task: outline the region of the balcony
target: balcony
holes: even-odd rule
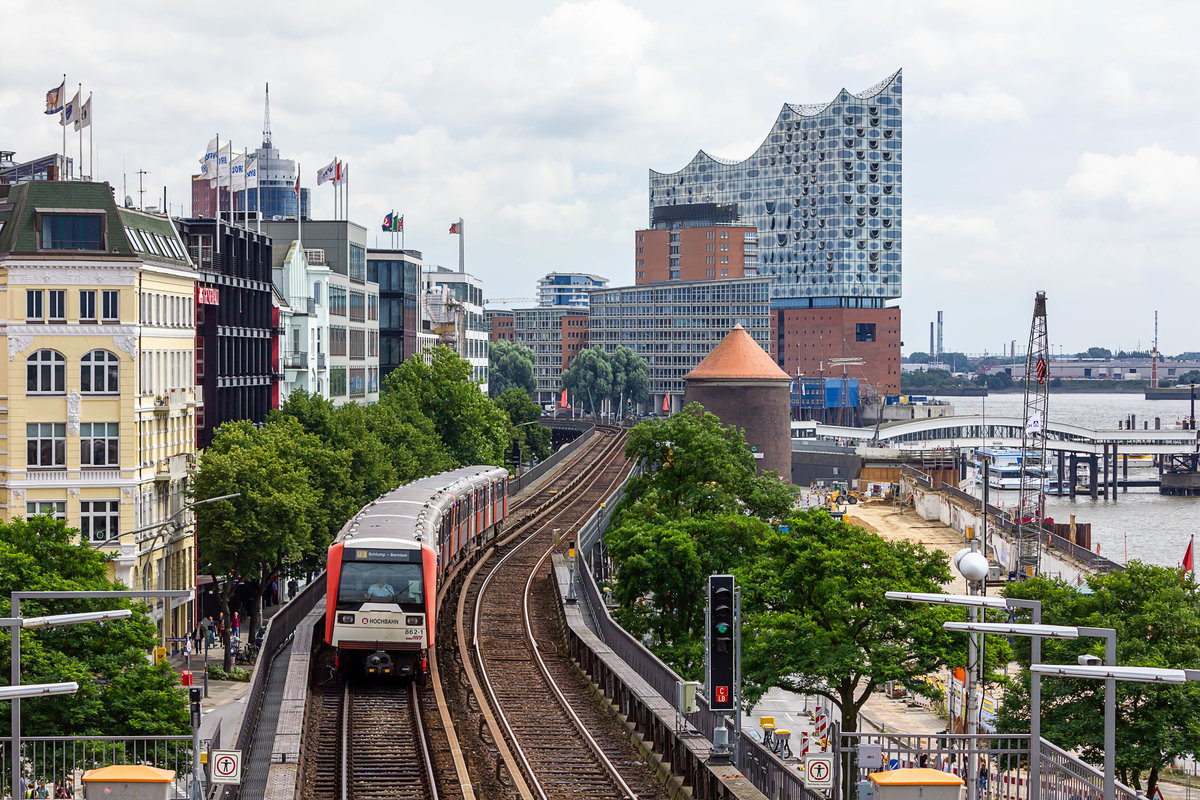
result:
[[[186,477],[187,473],[187,459],[186,455],[178,455],[167,458],[161,459],[156,463],[155,480],[168,482],[182,479]]]
[[[160,395],[155,395],[153,401],[154,414],[166,416],[175,411],[179,411],[196,404],[198,400],[197,394],[190,389],[180,389],[176,388]]]
[[[316,356],[318,369],[326,369],[326,354],[322,353],[318,353]]]
[[[292,353],[284,353],[282,358],[284,368],[287,369],[299,370],[308,368],[308,356],[307,352],[294,352]]]

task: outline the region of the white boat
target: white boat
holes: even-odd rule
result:
[[[973,476],[976,484],[980,484],[983,471],[983,465],[986,460],[989,487],[1001,491],[1018,491],[1021,487],[1021,470],[1025,458],[1037,458],[1034,454],[1023,454],[1019,448],[1002,448],[990,447],[977,449],[973,454]],[[1058,485],[1058,481],[1046,467],[1029,465],[1026,470],[1025,484],[1026,488],[1038,488],[1040,483],[1044,491],[1054,491]]]

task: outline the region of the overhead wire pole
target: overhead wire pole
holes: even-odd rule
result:
[[[1032,577],[1040,574],[1041,528],[1045,515],[1045,475],[1049,379],[1049,356],[1045,292],[1040,291],[1036,294],[1025,365],[1019,491],[1015,522],[1018,527],[1016,565],[1019,575]]]

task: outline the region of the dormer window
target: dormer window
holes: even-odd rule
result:
[[[39,215],[40,223],[40,250],[85,250],[100,251],[104,250],[104,215],[88,213],[44,213]]]

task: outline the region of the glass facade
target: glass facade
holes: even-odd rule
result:
[[[602,288],[608,285],[608,279],[593,275],[578,273],[550,273],[538,281],[538,305],[543,306],[563,306],[587,311],[588,303],[588,290],[596,288]]]
[[[366,257],[367,281],[378,283],[379,289],[378,313],[379,325],[379,379],[385,378],[392,370],[417,351],[417,335],[419,323],[418,300],[422,266],[419,260],[409,260],[404,253],[393,251],[369,252]]]
[[[812,105],[785,104],[764,142],[750,158],[739,162],[719,160],[702,151],[685,167],[676,173],[649,172],[649,202],[652,222],[657,208],[697,203],[738,204],[741,223],[758,227],[758,274],[771,279],[771,300],[776,307],[882,307],[885,300],[901,296],[901,71],[858,95],[842,90],[832,102]]]
[[[237,208],[257,212],[260,196],[264,220],[295,218],[297,213],[297,200],[295,192],[296,166],[294,161],[280,158],[279,149],[269,146],[256,149],[255,154],[259,159],[260,186],[258,190],[253,189],[237,193]],[[310,219],[309,189],[302,187],[300,201],[304,219]]]
[[[767,353],[772,353],[770,321],[770,280],[759,277],[730,280],[708,280],[601,289],[591,292],[588,325],[588,343],[612,354],[620,344],[646,358],[650,370],[649,391],[654,396],[684,393],[684,376],[702,361],[736,324],[741,324]]]

